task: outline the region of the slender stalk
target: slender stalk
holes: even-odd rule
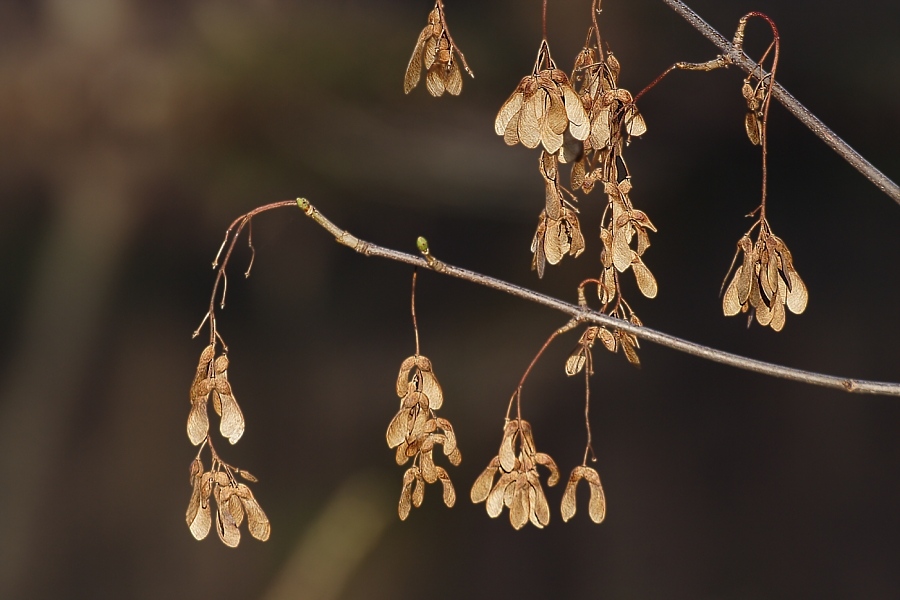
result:
[[[900,205],[900,187],[875,167],[820,120],[778,83],[773,83],[770,93],[792,114],[824,142],[892,199]],[[768,74],[761,67],[742,52],[737,52],[730,42],[684,3],[679,0],[661,0],[668,6],[685,19],[693,27],[719,48],[729,59],[731,63],[736,65],[749,74],[757,71],[765,78]]]
[[[417,275],[417,266],[413,272],[412,280],[411,303],[411,311],[415,337],[415,346],[416,348],[415,352],[416,356],[420,356],[420,349],[419,334],[417,324],[415,298]]]
[[[900,396],[900,383],[871,381],[822,374],[778,365],[745,357],[699,344],[646,327],[636,326],[629,322],[560,300],[501,280],[443,263],[432,256],[431,260],[379,246],[360,239],[337,227],[304,198],[298,198],[297,204],[305,214],[331,234],[339,242],[366,256],[374,256],[425,268],[480,285],[559,311],[585,323],[592,323],[632,334],[642,339],[697,357],[773,377],[855,393],[894,396]]]

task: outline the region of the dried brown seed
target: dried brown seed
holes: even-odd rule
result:
[[[519,420],[511,420],[506,425],[504,429],[504,434],[501,443],[500,450],[498,455],[500,464],[505,471],[510,472],[515,468],[516,457],[515,456],[514,444],[519,430]]]
[[[211,527],[211,518],[210,507],[208,503],[206,504],[201,503],[189,524],[189,527],[192,534],[197,540],[203,540],[208,534]]]
[[[495,457],[491,461],[488,466],[479,476],[476,480],[471,490],[470,496],[473,503],[478,503],[486,500],[492,489],[494,478],[500,468],[499,458]]]
[[[639,288],[643,295],[648,298],[655,298],[658,290],[655,278],[637,254],[634,254],[631,265],[633,271]]]
[[[240,532],[234,519],[227,508],[218,503],[216,513],[216,529],[220,539],[225,545],[232,548],[237,547],[240,541]]]
[[[205,440],[208,434],[209,423],[205,400],[196,402],[192,405],[187,424],[187,432],[189,439],[193,445],[198,445]]]
[[[220,423],[220,432],[222,436],[228,439],[231,444],[235,444],[241,437],[245,429],[245,423],[243,415],[233,395],[220,394],[222,413],[222,417]]]
[[[456,500],[456,494],[449,476],[446,470],[440,467],[437,467],[437,473],[438,477],[441,482],[443,490],[443,501],[447,507],[453,507]]]

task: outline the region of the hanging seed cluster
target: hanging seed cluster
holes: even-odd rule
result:
[[[474,503],[485,502],[488,515],[494,519],[501,514],[504,507],[509,509],[509,521],[516,530],[520,529],[529,522],[541,529],[550,522],[550,509],[541,485],[537,465],[545,467],[551,472],[546,482],[548,486],[554,486],[559,480],[558,467],[550,456],[536,451],[530,423],[520,418],[507,422],[498,455],[491,460],[488,466],[477,479],[471,490],[471,498]]]
[[[538,226],[531,244],[533,270],[542,278],[547,264],[556,265],[566,256],[578,257],[587,246],[577,214],[578,193],[587,195],[600,184],[606,196],[606,204],[599,227],[601,272],[596,279],[600,311],[633,322],[640,322],[623,297],[620,275],[631,269],[641,294],[653,299],[658,293],[657,281],[642,258],[650,245],[649,233],[657,230],[646,213],[635,208],[630,197],[633,183],[622,153],[631,139],[646,132],[646,122],[636,106],[631,93],[617,84],[622,65],[610,51],[602,52],[598,34],[591,28],[584,48],[577,55],[572,73],[568,76],[556,66],[546,40],[542,40],[532,73],[522,79],[514,92],[502,106],[495,120],[495,131],[509,145],[521,144],[529,148],[542,147],[539,162],[539,171],[545,183],[545,205],[538,218]],[[560,174],[561,165],[570,165],[569,187],[564,186]],[[626,354],[635,365],[637,344],[635,340]]]
[[[239,481],[238,477],[250,482],[258,481],[250,473],[227,464],[217,454],[209,435],[208,403],[211,403],[220,420],[220,434],[232,444],[239,440],[245,429],[244,417],[234,397],[227,375],[229,362],[226,354],[215,356],[215,344],[210,344],[202,351],[190,392],[191,407],[186,430],[192,444],[201,446],[190,467],[190,481],[192,492],[186,514],[186,522],[193,536],[198,540],[205,539],[212,525],[212,509],[214,504],[216,531],[221,541],[229,547],[236,547],[240,541],[240,527],[245,520],[251,536],[265,542],[270,536],[270,525],[267,517],[247,485]],[[211,467],[206,471],[200,457],[205,447],[211,454]]]
[[[423,66],[426,71],[426,87],[431,96],[440,97],[446,92],[454,96],[461,94],[463,81],[460,65],[461,61],[466,71],[472,74],[465,62],[463,55],[455,45],[446,26],[442,2],[438,1],[428,16],[428,23],[419,35],[406,71],[404,81],[404,93],[409,94],[419,83]]]
[[[600,187],[605,200],[599,224],[599,274],[582,282],[577,289],[579,307],[589,310],[586,289],[593,285],[600,311],[637,327],[643,324],[623,296],[622,282],[629,270],[642,296],[656,298],[659,284],[644,260],[655,225],[632,201],[633,181],[623,154],[632,140],[648,131],[635,101],[674,69],[709,71],[731,65],[731,55],[722,55],[704,63],[676,63],[636,96],[619,85],[621,63],[602,42],[597,24],[600,0],[592,1],[592,28],[568,75],[553,60],[547,40],[542,38],[531,73],[522,78],[495,117],[494,129],[507,145],[539,150],[538,169],[544,184],[544,202],[531,244],[532,268],[542,278],[547,264],[558,265],[566,256],[579,257],[588,246],[579,219],[578,201]],[[282,202],[262,206],[233,221],[212,267],[218,271],[205,322],[209,321],[210,343],[202,351],[189,392],[188,439],[199,449],[190,467],[191,494],[185,520],[194,538],[205,539],[215,521],[218,536],[229,548],[239,545],[243,523],[252,537],[264,541],[270,537],[271,524],[247,484],[257,482],[254,476],[221,460],[210,436],[209,404],[219,418],[219,433],[233,445],[244,435],[245,420],[228,379],[229,358],[225,352],[216,356],[216,344],[224,342],[216,329],[215,306],[225,307],[226,267],[239,236],[255,214],[294,203]],[[734,53],[742,53],[745,25],[752,16],[766,20],[774,36],[760,63],[771,55],[771,74],[760,68],[745,79],[741,89],[748,108],[744,121],[746,135],[762,152],[762,195],[759,207],[749,214],[757,219],[740,240],[723,288],[722,310],[726,316],[741,314],[778,332],[784,327],[788,311],[800,315],[808,304],[808,293],[785,242],[773,233],[766,217],[767,121],[779,51],[779,37],[773,21],[761,13],[749,13],[740,20],[733,44]],[[386,440],[399,465],[410,465],[403,474],[398,513],[402,520],[423,503],[426,484],[441,483],[443,501],[449,507],[455,505],[456,493],[446,469],[434,463],[437,448],[454,467],[462,461],[455,430],[448,420],[436,414],[443,404],[443,393],[430,360],[420,353],[415,311],[415,271],[411,307],[416,339],[416,353],[402,362],[395,387],[401,405],[387,427]],[[521,391],[530,372],[554,338],[583,324],[577,316],[549,337],[523,374],[507,409],[500,449],[471,487],[472,502],[484,502],[489,516],[497,517],[507,508],[511,525],[519,530],[529,522],[540,529],[550,523],[550,511],[538,467],[549,470],[545,485],[553,487],[561,477],[554,459],[536,450],[531,424],[522,418]],[[586,441],[583,462],[572,470],[560,504],[563,522],[574,518],[578,485],[585,480],[589,489],[588,517],[597,524],[604,520],[607,507],[600,476],[587,462],[594,459],[589,410],[594,345],[598,340],[609,353],[621,351],[632,365],[640,366],[638,337],[616,327],[587,326],[565,364],[566,375],[585,375],[585,412]],[[434,96],[461,94],[463,69],[473,75],[447,28],[443,0],[437,0],[418,38],[404,76],[404,92],[408,94],[418,85],[424,68],[427,91]],[[303,198],[295,204],[345,244],[352,237],[326,220]],[[419,238],[419,248],[431,269],[440,270],[424,239]],[[562,166],[569,166],[568,186],[563,182]],[[201,458],[206,449],[211,457],[208,469]]]
[[[455,433],[449,421],[436,415],[443,402],[443,392],[433,370],[431,361],[424,356],[414,355],[405,359],[401,365],[396,384],[397,395],[401,398],[399,410],[390,422],[386,434],[387,445],[391,448],[396,448],[396,463],[402,466],[412,459],[412,464],[404,473],[398,512],[402,521],[407,518],[412,507],[420,507],[424,499],[425,485],[440,481],[443,488],[443,500],[446,506],[451,507],[455,504],[456,494],[448,473],[445,469],[435,464],[433,454],[436,446],[441,446],[444,454],[452,465],[457,466],[461,463],[461,453],[457,446]]]
[[[737,268],[723,296],[723,312],[727,317],[750,311],[760,325],[779,331],[785,326],[786,308],[795,314],[800,314],[805,310],[808,299],[808,291],[793,265],[792,255],[782,240],[771,233],[767,223],[761,223],[759,236],[755,244],[747,234],[739,241],[735,262],[742,255],[741,263]]]

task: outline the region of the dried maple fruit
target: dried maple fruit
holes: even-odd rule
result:
[[[443,2],[438,0],[428,17],[428,23],[419,35],[405,74],[403,91],[407,94],[416,87],[421,77],[422,66],[426,71],[426,87],[432,96],[439,97],[446,91],[452,95],[459,95],[462,89],[463,81],[459,63],[461,62],[465,70],[473,76],[462,54],[455,45],[447,28],[443,10]]]
[[[503,104],[495,120],[495,133],[503,137],[507,146],[519,143],[528,148],[535,148],[541,144],[548,153],[554,154],[563,146],[564,133],[568,132],[575,140],[585,140],[590,133],[590,122],[581,100],[569,82],[568,76],[557,68],[550,55],[549,47],[546,40],[542,40],[532,74],[522,79],[511,96]]]
[[[188,417],[187,431],[190,441],[195,445],[202,443],[208,436],[209,421],[207,411],[207,405],[211,399],[214,410],[220,417],[220,434],[234,444],[239,440],[245,430],[245,420],[235,398],[227,377],[228,361],[227,355],[223,354],[214,359],[215,346],[211,344],[202,351],[196,374],[190,389],[191,410]]]
[[[208,534],[212,524],[212,509],[215,504],[215,520],[217,533],[221,541],[230,547],[235,547],[239,544],[241,535],[239,528],[245,519],[251,536],[261,541],[265,541],[270,537],[271,528],[267,517],[247,485],[238,481],[235,476],[237,474],[248,480],[256,480],[250,474],[222,462],[210,444],[213,459],[211,470],[204,472],[199,456],[191,464],[191,478],[192,492],[186,515],[186,522],[193,536],[198,540],[204,539]]]
[[[491,460],[488,466],[476,480],[469,495],[474,503],[485,501],[488,514],[493,518],[499,516],[504,507],[509,508],[510,522],[515,529],[520,529],[529,522],[541,529],[550,522],[550,512],[537,469],[538,464],[545,467],[551,471],[546,484],[552,487],[558,482],[559,472],[555,463],[549,455],[536,451],[530,424],[521,418],[507,421],[498,455]]]
[[[606,502],[598,473],[593,469],[582,465],[574,468],[571,474],[563,496],[561,507],[562,518],[565,523],[576,514],[576,490],[578,482],[583,479],[588,482],[590,488],[589,515],[592,521],[598,524],[604,520],[606,511]]]
[[[805,310],[808,300],[808,290],[794,267],[792,255],[783,240],[773,234],[767,222],[760,220],[753,227],[759,226],[759,234],[755,243],[749,238],[753,228],[739,240],[732,268],[741,256],[741,264],[734,270],[734,274],[723,295],[723,314],[730,316],[749,311],[759,324],[779,331],[784,327],[786,319],[786,308],[795,314],[800,314]]]
[[[386,437],[389,448],[396,448],[396,463],[402,465],[412,459],[413,463],[404,475],[398,512],[401,520],[405,520],[412,506],[419,507],[424,497],[424,484],[440,481],[444,489],[443,500],[449,508],[455,503],[455,493],[447,471],[435,464],[433,454],[435,446],[442,446],[444,454],[453,465],[460,465],[461,454],[457,446],[455,433],[448,419],[437,417],[435,411],[443,404],[443,393],[429,359],[420,355],[413,355],[402,362],[397,381],[396,390],[401,399],[400,408],[388,426]]]

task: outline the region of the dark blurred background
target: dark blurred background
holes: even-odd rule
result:
[[[455,425],[465,460],[450,470],[460,501],[448,511],[434,486],[404,524],[395,515],[402,476],[383,434],[398,405],[392,388],[400,362],[415,350],[409,311],[410,267],[354,254],[294,210],[270,212],[254,220],[255,266],[248,282],[240,276],[250,258],[245,246],[236,253],[219,328],[230,348],[230,378],[249,425],[239,445],[218,444],[224,459],[256,474],[255,492],[274,527],[265,545],[247,536],[235,551],[215,539],[195,542],[184,523],[192,447],[185,436],[189,386],[203,342],[190,337],[204,314],[213,278],[209,265],[232,218],[260,204],[305,195],[339,225],[372,242],[413,253],[416,236],[426,235],[439,259],[573,301],[576,282],[597,273],[599,193],[581,203],[588,251],[535,278],[528,249],[544,196],[535,151],[506,147],[491,129],[495,112],[532,65],[540,38],[540,2],[447,0],[449,27],[476,73],[458,98],[402,93],[403,69],[432,4],[426,1],[4,0],[0,3],[0,282],[0,500],[0,597],[5,598],[590,598],[900,598],[900,402],[807,387],[712,364],[644,343],[641,371],[598,349],[592,387],[595,446],[609,507],[605,524],[590,523],[583,497],[575,520],[563,525],[558,512],[562,486],[546,490],[554,513],[549,528],[517,531],[468,500],[470,485],[498,449],[507,399],[534,353],[565,317],[505,295],[428,272],[420,273],[417,297],[422,351],[433,360],[447,397],[441,413]],[[709,73],[674,73],[641,101],[650,131],[627,150],[636,203],[660,228],[645,258],[660,284],[654,301],[629,293],[645,324],[708,345],[791,366],[866,379],[899,380],[900,208],[774,103],[770,121],[771,224],[791,249],[811,293],[808,310],[777,333],[722,316],[718,290],[759,193],[759,155],[743,134],[742,72]],[[778,22],[783,42],[780,81],[889,177],[900,178],[900,5],[877,1],[691,0],[691,5],[729,38],[741,14],[760,9]],[[607,1],[601,20],[602,33],[623,65],[621,84],[635,93],[676,60],[707,61],[717,50],[658,0]],[[567,472],[580,461],[583,445],[583,379],[566,379],[561,365],[578,338],[574,332],[551,347],[528,381],[523,404],[539,445]],[[585,37],[590,1],[550,3],[549,39],[555,58],[566,71]],[[752,22],[747,45],[757,56],[770,37],[764,26]]]

